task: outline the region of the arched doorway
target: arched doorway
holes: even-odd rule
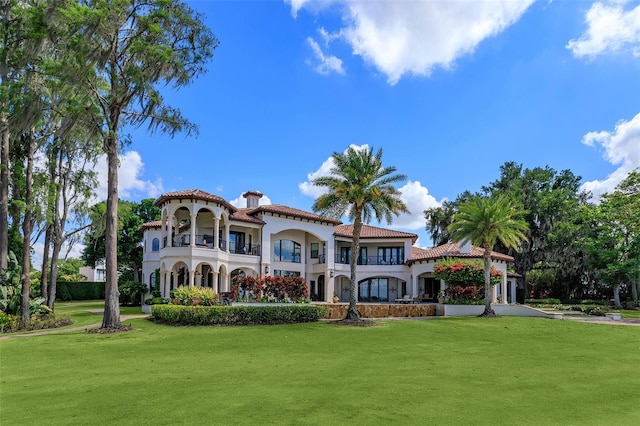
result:
[[[325,275],[319,275],[318,277],[317,292],[318,300],[322,301],[326,301],[325,294]]]

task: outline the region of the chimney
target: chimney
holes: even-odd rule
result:
[[[470,241],[469,240],[465,240],[467,241],[460,242],[460,247],[459,252],[462,254],[470,254],[472,249],[472,245]]]
[[[263,196],[263,194],[257,191],[248,191],[242,195],[244,196],[242,197],[246,198],[246,207],[250,209],[254,209],[259,207],[259,201]]]

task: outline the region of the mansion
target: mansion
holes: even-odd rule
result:
[[[329,302],[336,294],[342,302],[349,300],[350,256],[357,255],[358,302],[389,302],[408,297],[426,302],[435,302],[439,291],[445,288],[446,282],[434,279],[433,270],[437,260],[450,257],[482,259],[483,250],[469,245],[450,243],[430,249],[414,247],[418,235],[374,226],[362,225],[359,254],[351,253],[352,225],[345,225],[338,220],[282,205],[258,205],[262,193],[250,191],[243,194],[247,206],[238,209],[221,197],[199,190],[187,190],[162,194],[154,203],[162,209],[161,220],[143,224],[143,283],[149,287],[159,285],[162,297],[169,297],[170,290],[181,285],[211,287],[217,292],[229,292],[235,276],[299,276],[304,278],[312,300]],[[492,251],[492,265],[503,273],[503,282],[492,289],[493,302],[507,303],[515,300],[516,282],[507,279],[507,264],[514,261],[511,256]]]

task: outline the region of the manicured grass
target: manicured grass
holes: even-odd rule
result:
[[[140,319],[131,321],[137,331],[107,335],[88,335],[80,333],[0,340],[0,416],[2,424],[84,425],[89,424],[241,424],[253,425],[272,424],[413,424],[537,424],[623,425],[640,424],[640,408],[638,404],[638,377],[640,328],[528,318],[505,317],[496,319],[465,318],[422,320],[388,320],[368,328],[343,327],[322,323],[276,326],[234,327],[168,327]]]

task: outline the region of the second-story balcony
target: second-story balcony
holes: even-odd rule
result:
[[[400,265],[404,264],[404,259],[399,256],[384,257],[380,256],[368,256],[366,257],[359,257],[356,262],[357,265],[364,265],[368,266],[375,265]],[[347,256],[341,256],[337,254],[335,257],[335,264],[350,264],[350,258]]]
[[[232,243],[227,244],[227,240],[220,239],[218,242],[218,248],[223,251],[227,251],[227,246],[229,253],[258,256],[260,255],[260,245],[239,245]],[[213,235],[195,235],[195,246],[201,248],[205,248],[214,249],[214,240]],[[175,247],[191,247],[190,235],[183,235],[174,238],[172,246]],[[165,237],[164,246],[167,247]]]

